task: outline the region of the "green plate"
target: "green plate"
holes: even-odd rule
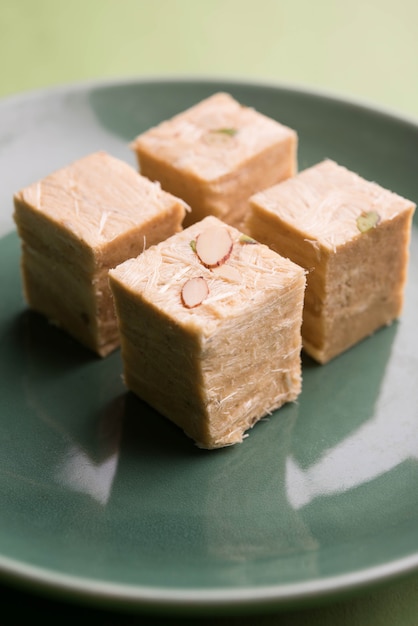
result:
[[[201,612],[285,606],[313,602],[359,589],[418,568],[418,345],[417,336],[418,284],[418,227],[414,222],[405,309],[402,319],[371,337],[324,367],[304,358],[304,385],[300,400],[259,423],[242,445],[210,452],[197,449],[179,430],[123,388],[119,352],[104,360],[97,359],[63,333],[26,309],[21,293],[18,241],[11,218],[13,192],[83,155],[101,149],[134,164],[128,142],[140,132],[218,90],[227,90],[240,100],[298,130],[300,170],[327,156],[417,202],[418,198],[418,126],[393,115],[323,95],[267,85],[205,80],[149,80],[76,86],[7,99],[0,103],[0,377],[0,571],[6,581],[81,601],[159,611]]]

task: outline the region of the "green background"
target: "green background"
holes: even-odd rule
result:
[[[1,74],[0,95],[57,84],[90,79],[165,74],[186,74],[228,76],[288,82],[334,91],[342,95],[358,97],[409,114],[418,115],[418,45],[417,41],[418,3],[413,0],[189,0],[19,0],[0,0],[0,58]]]
[[[354,0],[349,1],[331,0],[129,0],[0,0],[0,96],[78,81],[148,76],[197,76],[228,77],[288,84],[322,90],[389,109],[418,120],[418,2],[414,0]],[[418,576],[414,575],[360,595],[324,606],[283,612],[274,615],[186,620],[174,619],[172,623],[213,624],[217,626],[325,625],[416,625],[418,621]],[[14,610],[14,616],[1,624],[23,623],[24,616],[41,617],[45,621],[62,622],[86,619],[95,624],[167,624],[167,619],[125,615],[74,607],[40,598],[27,596],[5,587],[1,589],[4,609]]]

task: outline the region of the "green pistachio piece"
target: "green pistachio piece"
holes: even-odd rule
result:
[[[239,238],[239,242],[245,244],[256,244],[257,242],[256,240],[249,236],[245,234],[241,234]]]
[[[376,226],[380,222],[380,218],[379,214],[375,211],[368,211],[363,213],[357,217],[356,223],[359,231],[363,233],[368,231]]]
[[[218,133],[233,137],[234,136],[238,133],[238,129],[235,128],[225,127],[224,128],[212,129],[211,132],[216,133]]]

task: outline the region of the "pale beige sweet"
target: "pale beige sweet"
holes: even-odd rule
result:
[[[113,303],[108,282],[108,270],[128,258],[139,254],[147,247],[181,230],[186,209],[184,202],[165,192],[156,184],[139,175],[131,166],[103,152],[97,152],[81,159],[18,192],[14,197],[15,211],[14,216],[22,246],[22,271],[24,291],[29,307],[43,314],[86,346],[104,357],[119,345],[119,338]]]
[[[245,432],[261,418],[288,402],[296,399],[301,389],[301,329],[305,276],[303,269],[264,246],[242,237],[239,231],[210,216],[110,271],[109,275],[120,326],[124,377],[127,387],[165,416],[182,428],[202,448],[222,447],[242,441]],[[210,229],[214,238],[217,232],[228,230],[232,249],[225,238],[213,239],[217,260],[212,253],[209,238],[198,247],[199,237]]]
[[[363,178],[330,160],[326,160],[300,173],[294,178],[254,195],[250,201],[251,208],[245,228],[251,235],[308,270],[302,332],[304,350],[321,363],[325,363],[375,331],[399,317],[402,310],[407,272],[411,223],[415,207],[414,203]]]
[[[239,227],[245,215],[249,196],[295,174],[297,167],[297,135],[295,131],[249,107],[243,106],[227,93],[216,93],[189,109],[139,135],[132,143],[132,149],[136,153],[141,173],[151,179],[160,181],[163,188],[184,199],[192,207],[192,212],[186,216],[185,225],[189,225],[208,215],[214,215],[232,225]]]

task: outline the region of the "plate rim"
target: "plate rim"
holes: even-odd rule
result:
[[[321,577],[301,582],[253,586],[242,585],[232,588],[210,587],[198,589],[183,587],[167,589],[161,586],[118,583],[57,572],[0,554],[0,577],[2,581],[30,589],[36,589],[45,594],[57,594],[65,599],[75,599],[90,604],[108,604],[163,613],[174,611],[185,613],[239,609],[258,609],[269,606],[279,609],[295,605],[302,606],[311,601],[343,595],[365,588],[369,588],[418,572],[418,550],[409,555],[377,565],[334,576]],[[418,118],[368,100],[343,94],[329,90],[295,83],[243,77],[156,74],[150,75],[91,79],[60,84],[6,95],[0,98],[0,109],[31,100],[63,96],[69,93],[84,92],[104,88],[119,88],[146,84],[185,85],[207,85],[216,84],[220,87],[242,87],[291,92],[300,97],[307,96],[386,117],[394,122],[411,125],[418,132]],[[0,234],[0,241],[12,232],[8,230]]]
[[[139,585],[107,582],[88,577],[58,573],[46,568],[31,565],[8,557],[0,556],[0,574],[5,582],[41,592],[49,597],[52,593],[66,600],[78,600],[86,604],[101,606],[105,604],[120,608],[141,609],[164,614],[174,611],[184,614],[199,614],[203,611],[217,613],[222,610],[245,609],[255,610],[269,606],[277,610],[289,608],[296,606],[300,608],[315,600],[341,598],[367,587],[368,590],[382,586],[386,583],[416,573],[418,569],[418,551],[414,554],[379,565],[335,576],[323,577],[297,583],[271,585],[249,586],[242,585],[236,588],[226,589],[219,587],[210,587],[203,589],[191,589],[184,587],[166,589],[152,585]]]
[[[371,113],[376,113],[416,126],[418,131],[418,115],[409,114],[394,107],[382,104],[369,98],[343,93],[342,91],[323,87],[317,87],[298,82],[274,80],[246,76],[207,74],[203,75],[186,73],[162,74],[136,75],[118,77],[92,78],[83,80],[59,83],[47,86],[6,94],[0,97],[0,106],[16,103],[21,100],[26,100],[32,98],[42,98],[54,95],[58,96],[68,92],[82,91],[103,88],[130,86],[138,84],[153,84],[164,83],[168,84],[193,83],[209,84],[214,83],[239,87],[261,88],[293,92],[302,96],[305,95],[333,101],[341,105],[347,105],[367,110]]]

